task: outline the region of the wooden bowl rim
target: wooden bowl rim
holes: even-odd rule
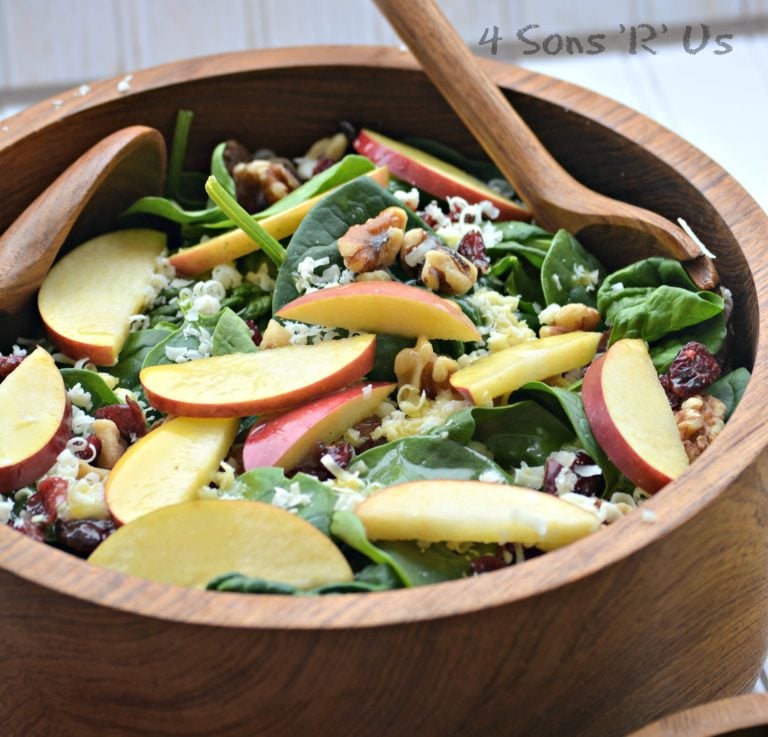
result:
[[[695,481],[688,470],[643,506],[656,516],[652,524],[639,514],[632,514],[591,537],[520,566],[485,575],[408,590],[320,597],[310,599],[269,595],[253,596],[185,589],[102,570],[59,550],[40,544],[5,527],[0,530],[0,567],[35,585],[94,604],[152,618],[213,626],[314,630],[381,627],[468,614],[483,609],[505,605],[572,584],[618,562],[678,528],[715,501],[736,478],[755,461],[768,442],[768,430],[749,403],[768,372],[765,346],[768,288],[766,271],[757,268],[762,243],[768,242],[768,218],[740,185],[702,152],[652,120],[606,97],[569,83],[501,62],[480,60],[499,86],[557,105],[616,132],[676,170],[708,199],[739,243],[754,279],[758,309],[758,327],[753,377],[742,402],[711,450],[696,462]],[[223,76],[288,68],[349,66],[419,73],[421,69],[410,54],[389,46],[313,46],[239,52],[184,60],[132,73],[129,96],[171,86]],[[124,94],[117,90],[121,76],[94,83],[86,96],[74,91],[40,103],[2,122],[5,129],[0,136],[0,153],[22,139],[92,107],[120,99]],[[733,452],[739,463],[727,458]]]

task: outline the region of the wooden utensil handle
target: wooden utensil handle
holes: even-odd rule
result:
[[[534,212],[554,168],[569,177],[546,149],[497,87],[479,67],[465,43],[433,0],[375,0],[378,7],[421,64],[426,73],[514,188],[517,194]],[[521,160],[526,162],[525,170],[518,167]]]

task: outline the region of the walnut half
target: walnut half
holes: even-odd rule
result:
[[[576,331],[594,331],[600,323],[601,316],[599,311],[582,303],[572,303],[562,307],[556,312],[549,325],[542,325],[539,332],[540,337],[544,337]]]
[[[450,295],[462,295],[467,293],[477,281],[478,272],[475,264],[444,245],[426,252],[421,273],[421,280],[428,289]]]
[[[707,394],[693,395],[685,400],[675,414],[675,418],[679,433],[690,462],[696,459],[714,440],[724,427],[724,421],[726,409],[724,403],[715,397]]]
[[[428,397],[433,398],[441,391],[450,388],[449,378],[459,367],[458,362],[450,357],[436,354],[432,345],[426,337],[420,336],[414,348],[405,348],[398,353],[395,359],[394,368],[398,381],[399,386],[409,385],[415,387],[418,392],[424,391]]]
[[[346,268],[356,273],[370,272],[383,269],[393,264],[401,248],[407,217],[406,211],[398,207],[390,207],[362,224],[351,226],[348,230],[337,242],[339,251],[343,258]]]

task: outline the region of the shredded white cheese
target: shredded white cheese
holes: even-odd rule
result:
[[[419,191],[414,187],[408,192],[400,190],[394,192],[394,197],[400,201],[404,205],[413,211],[417,211],[419,204]]]
[[[275,280],[270,276],[268,267],[266,263],[262,263],[256,272],[248,272],[245,277],[245,280],[256,285],[264,291],[270,293],[274,292],[275,284]]]
[[[78,382],[71,388],[67,390],[67,394],[72,404],[86,411],[90,410],[93,405],[91,393],[85,391],[81,384]]]
[[[330,264],[329,256],[315,259],[307,255],[297,266],[297,270],[293,275],[294,283],[298,292],[302,294],[350,283],[355,280],[355,273],[347,269],[342,269],[338,264]],[[323,266],[327,267],[320,274],[316,273],[317,269]]]
[[[545,466],[530,466],[526,463],[522,461],[520,469],[514,469],[514,484],[538,490],[542,489],[544,482],[545,470]]]
[[[466,299],[477,308],[483,317],[483,324],[478,327],[489,351],[494,352],[505,349],[526,341],[536,339],[536,333],[528,327],[525,321],[518,319],[517,312],[519,301],[518,296],[506,296],[486,287],[477,290]],[[461,367],[469,363],[466,356],[458,360]]]
[[[14,507],[14,501],[10,499],[0,498],[0,525],[6,525],[10,518],[11,513]]]
[[[272,504],[295,514],[301,507],[311,504],[311,497],[301,492],[300,484],[297,482],[293,482],[288,489],[279,486],[275,486]]]

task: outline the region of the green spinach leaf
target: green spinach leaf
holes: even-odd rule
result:
[[[414,541],[382,541],[377,544],[404,572],[413,586],[417,586],[458,579],[467,576],[470,571],[469,561],[467,557],[451,550],[444,543],[434,543],[425,548]]]
[[[97,372],[81,369],[65,368],[61,370],[61,374],[67,389],[72,389],[75,385],[80,384],[84,391],[88,392],[91,396],[92,406],[89,412],[104,406],[121,403],[114,393],[107,385],[102,377]]]
[[[743,395],[751,376],[747,368],[738,368],[722,377],[715,382],[707,389],[707,393],[721,400],[726,405],[726,420],[730,417],[738,405]]]
[[[541,267],[541,284],[546,304],[556,303],[562,305],[570,303],[580,303],[596,307],[597,285],[604,279],[606,272],[601,263],[581,246],[574,236],[562,229],[555,234]]]
[[[109,368],[109,372],[118,378],[121,386],[130,390],[134,390],[140,387],[139,375],[147,355],[161,342],[173,333],[166,328],[154,327],[130,334],[119,355],[117,364]]]
[[[709,319],[678,332],[667,335],[663,342],[650,347],[650,352],[655,368],[659,374],[666,372],[674,358],[686,343],[696,341],[705,345],[712,354],[716,354],[724,345],[727,329],[724,315],[720,313]]]
[[[252,353],[257,351],[250,330],[244,321],[230,309],[226,308],[222,312],[212,335],[212,346],[211,355],[216,356],[235,353]]]
[[[169,351],[184,351],[197,352],[203,355],[210,355],[212,344],[212,333],[222,313],[217,313],[212,316],[201,316],[195,321],[185,320],[179,328],[169,333],[145,354],[143,369],[151,366],[171,364],[177,362],[168,356]]]

